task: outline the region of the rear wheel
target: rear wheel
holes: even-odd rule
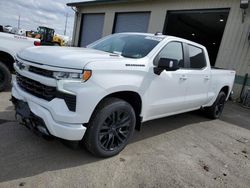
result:
[[[217,97],[216,101],[214,103],[211,107],[207,107],[205,110],[206,115],[210,118],[213,119],[218,119],[221,115],[224,108],[224,107],[226,100],[226,95],[222,90]]]
[[[0,91],[2,91],[10,86],[11,80],[11,74],[7,66],[5,66],[0,60]]]
[[[88,150],[95,155],[101,157],[110,157],[115,155],[122,151],[127,144],[129,140],[133,134],[135,128],[136,118],[134,110],[130,104],[123,100],[115,98],[107,98],[98,106],[93,115],[88,126],[87,131],[84,137],[84,142]]]

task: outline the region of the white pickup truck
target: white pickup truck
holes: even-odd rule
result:
[[[17,52],[25,48],[40,45],[40,40],[38,39],[34,39],[26,37],[11,34],[7,33],[0,32],[0,91],[4,90],[6,88],[10,85],[11,79],[11,75],[14,71],[13,65],[15,61],[16,55]]]
[[[205,47],[196,43],[179,38],[157,34],[127,33],[121,33],[106,37],[90,45],[86,48],[34,47],[26,49],[18,54],[16,62],[14,66],[17,73],[16,81],[14,81],[12,91],[12,100],[16,108],[17,119],[23,124],[46,135],[52,135],[67,140],[77,141],[83,140],[88,150],[96,156],[107,157],[117,154],[126,146],[135,129],[139,129],[142,122],[199,109],[204,109],[208,116],[215,119],[220,117],[225,103],[231,92],[235,76],[235,71],[218,69],[211,69],[208,54]]]

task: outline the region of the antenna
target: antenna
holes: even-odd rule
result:
[[[155,33],[155,36],[160,35],[162,35],[162,33],[158,31]]]

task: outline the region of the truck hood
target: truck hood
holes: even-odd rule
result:
[[[86,64],[93,61],[99,61],[101,62],[106,60],[111,61],[121,61],[128,58],[123,58],[125,57],[111,55],[110,53],[88,48],[65,47],[60,47],[50,46],[48,47],[34,47],[28,48],[18,53],[18,57],[24,60],[30,61],[36,63],[47,65],[51,66],[64,68],[83,69]]]

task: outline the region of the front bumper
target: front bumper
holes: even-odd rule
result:
[[[35,102],[35,100],[31,100],[31,96],[20,89],[16,83],[15,81],[13,84],[12,93],[15,103],[14,101],[15,106],[16,106],[15,102],[28,104],[28,105],[21,110],[16,110],[18,116],[16,116],[26,121],[29,120],[34,120],[34,116],[36,120],[37,121],[32,121],[36,124],[35,126],[37,130],[41,132],[46,131],[51,135],[67,140],[77,141],[82,139],[85,133],[86,129],[82,124],[61,122],[55,121],[52,116],[49,110],[45,108],[41,105]],[[23,113],[19,111],[21,111],[26,111]],[[30,113],[26,112],[30,110]],[[40,127],[40,129],[38,125],[42,125]],[[41,119],[41,121],[37,120]]]

